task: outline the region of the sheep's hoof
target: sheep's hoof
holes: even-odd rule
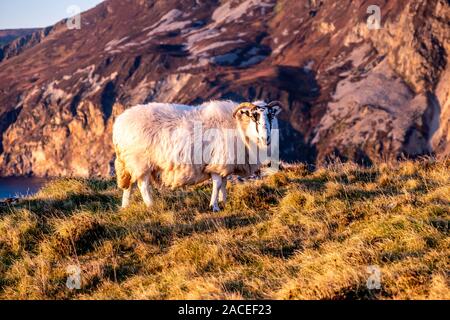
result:
[[[217,205],[212,205],[214,206],[210,206],[210,209],[214,212],[219,212],[220,210],[219,206]]]

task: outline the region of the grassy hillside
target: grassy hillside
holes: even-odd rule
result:
[[[132,207],[126,210],[118,209],[120,194],[113,181],[63,179],[49,183],[39,194],[16,205],[0,207],[0,298],[39,299],[217,299],[273,298],[278,299],[450,299],[449,278],[450,241],[448,228],[450,208],[450,161],[438,162],[429,159],[419,162],[407,162],[364,169],[350,164],[339,164],[309,172],[301,165],[289,167],[283,171],[260,180],[229,184],[229,201],[224,211],[217,214],[208,211],[209,184],[174,192],[166,190],[155,193],[156,205],[152,210],[147,210],[136,193]],[[81,289],[70,290],[65,286],[70,264],[81,268]],[[369,290],[366,284],[371,275],[368,271],[369,266],[377,266],[380,271],[381,288]]]

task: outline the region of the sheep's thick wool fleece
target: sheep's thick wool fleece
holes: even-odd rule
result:
[[[230,163],[223,137],[233,131],[237,132],[237,124],[232,115],[238,104],[231,101],[212,101],[197,107],[176,104],[152,103],[133,107],[127,110],[115,120],[113,132],[113,139],[119,164],[122,172],[118,173],[126,183],[122,183],[125,188],[131,183],[140,179],[145,175],[149,175],[154,181],[173,188],[181,186],[199,183],[210,178],[210,173],[217,173],[224,177],[230,174],[238,172],[242,174],[249,173],[257,166],[237,165],[236,158]],[[193,132],[199,132],[203,135],[210,129],[216,130],[214,134],[207,137],[195,137]],[[202,151],[192,149],[193,141],[202,141]],[[201,155],[199,162],[198,152],[208,153],[209,161],[205,162]],[[193,127],[201,125],[201,131],[195,131]]]

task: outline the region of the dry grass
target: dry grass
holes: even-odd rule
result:
[[[53,182],[36,195],[12,207],[0,207],[0,299],[287,299],[450,299],[449,280],[450,240],[448,230],[450,207],[450,162],[429,160],[407,162],[370,168],[360,168],[352,164],[338,164],[309,173],[302,165],[288,167],[283,171],[263,179],[229,186],[230,200],[222,213],[214,214],[208,211],[209,185],[204,185],[175,192],[157,191],[155,208],[147,211],[136,194],[132,207],[126,210],[118,209],[120,195],[113,181],[103,181],[66,179]],[[81,268],[81,290],[71,290],[65,286],[70,264]],[[381,288],[368,290],[368,266],[378,266],[381,277]]]

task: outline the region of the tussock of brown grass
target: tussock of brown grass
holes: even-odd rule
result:
[[[450,250],[448,229],[450,208],[450,161],[423,160],[418,162],[407,161],[392,165],[384,164],[370,168],[362,168],[350,163],[339,163],[311,172],[303,165],[285,165],[282,171],[251,182],[228,184],[229,200],[221,213],[211,213],[208,209],[210,186],[204,185],[171,192],[166,190],[156,191],[154,208],[147,210],[136,193],[130,208],[123,210],[119,208],[120,194],[112,180],[65,179],[53,181],[36,195],[14,206],[0,208],[0,298],[11,299],[292,299],[450,299],[448,270]],[[69,290],[66,285],[69,266],[78,266],[81,271],[81,289]],[[369,266],[379,267],[382,287],[373,290],[367,287]]]

